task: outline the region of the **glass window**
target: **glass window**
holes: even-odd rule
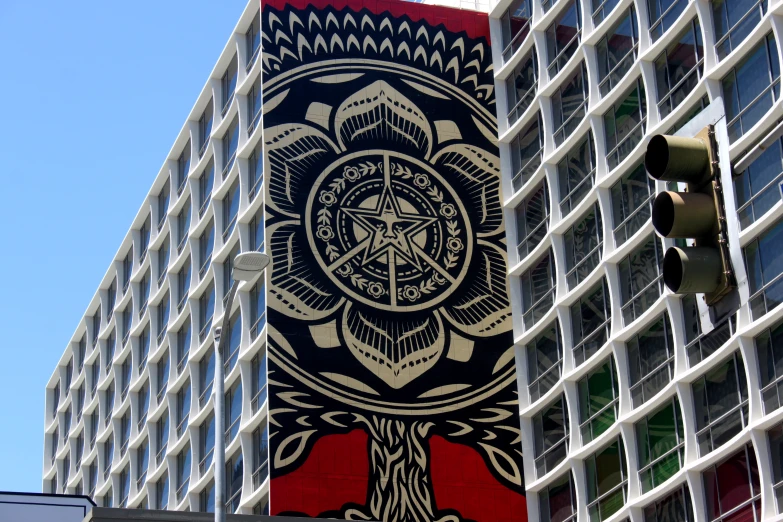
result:
[[[113,460],[114,452],[114,435],[112,432],[109,436],[104,444],[104,479],[108,478],[110,474]]]
[[[737,202],[740,225],[744,229],[770,210],[775,204],[781,200],[781,191],[780,186],[783,181],[783,139],[777,139],[768,147],[743,171],[734,178],[734,185]]]
[[[783,301],[783,287],[780,276],[783,271],[783,221],[780,221],[751,242],[743,250],[747,271],[749,288],[751,293],[750,302],[751,315],[753,319],[757,319],[776,307]]]
[[[165,470],[163,474],[159,480],[156,485],[156,508],[159,510],[164,510],[168,508],[169,486],[168,474]]]
[[[143,317],[147,307],[151,283],[150,278],[150,274],[148,270],[142,277],[139,284],[139,289],[141,297],[141,302],[139,306],[139,318]]]
[[[116,303],[116,279],[114,279],[107,290],[107,320],[111,319],[113,314]]]
[[[655,74],[658,99],[658,107],[661,120],[669,115],[696,87],[702,75],[704,64],[703,60],[704,54],[700,24],[697,16],[688,26],[678,38],[672,41],[669,45],[655,60]]]
[[[747,384],[742,356],[738,350],[726,362],[712,369],[703,376],[694,381],[692,385],[696,422],[696,432],[700,456],[704,456],[724,444],[740,432],[749,422]]]
[[[136,457],[137,490],[137,491],[141,491],[142,488],[146,479],[146,474],[148,469],[149,457],[149,444],[147,439],[145,439],[137,450]]]
[[[238,116],[235,116],[230,125],[222,141],[223,151],[223,161],[222,178],[224,181],[235,162],[239,138],[239,133]]]
[[[709,97],[706,93],[703,97],[699,99],[689,111],[682,116],[680,118],[665,134],[671,135],[677,133],[682,127],[705,109],[710,104]]]
[[[241,419],[242,403],[242,382],[240,377],[234,383],[225,393],[225,424],[226,428],[225,435],[225,442],[227,446],[238,433]]]
[[[262,252],[264,251],[264,207],[261,207],[250,221],[249,228],[250,228],[251,250]]]
[[[593,370],[578,382],[580,430],[583,444],[589,443],[612,426],[617,418],[619,401],[617,376],[614,358],[610,357],[604,364]]]
[[[169,369],[170,363],[168,349],[159,360],[157,363],[157,404],[160,405],[165,395],[169,377]]]
[[[225,486],[226,490],[224,497],[226,500],[226,513],[231,514],[237,511],[241,499],[243,476],[243,456],[241,450],[235,455],[226,461],[226,482]]]
[[[668,495],[651,503],[643,508],[644,522],[693,522],[694,518],[689,488],[687,483],[679,487]]]
[[[138,431],[142,431],[146,423],[146,420],[149,407],[149,385],[146,381],[139,390],[137,394],[138,402],[138,420],[137,425]]]
[[[199,217],[203,216],[208,208],[211,201],[211,197],[214,181],[214,160],[210,159],[199,179]]]
[[[191,157],[191,147],[190,140],[188,140],[183,150],[178,159],[177,166],[177,194],[180,195],[183,191],[185,187],[190,169]]]
[[[511,74],[506,81],[507,103],[507,123],[510,126],[520,118],[531,104],[537,91],[538,79],[536,47],[533,47],[531,51],[524,57]]]
[[[644,494],[665,482],[684,466],[684,429],[679,401],[676,396],[659,408],[635,423],[639,464],[639,479]]]
[[[264,279],[262,278],[255,284],[250,293],[250,309],[252,325],[250,331],[251,341],[256,339],[266,323],[266,315],[265,298],[266,294],[264,286]]]
[[[123,296],[129,287],[132,273],[133,265],[133,248],[132,246],[123,261],[123,267],[122,271],[123,275]]]
[[[251,405],[252,413],[255,414],[267,399],[267,362],[265,354],[257,354],[253,359],[251,363],[252,369],[252,387],[253,397],[251,400]]]
[[[651,214],[652,202],[655,196],[655,183],[646,173],[643,163],[635,167],[611,188],[614,232],[616,245],[620,246],[637,232],[650,218]]]
[[[177,502],[181,502],[184,498],[189,486],[189,480],[191,472],[191,457],[190,444],[188,441],[182,451],[177,457]]]
[[[580,2],[572,0],[569,6],[563,10],[546,30],[547,61],[549,79],[553,78],[564,66],[575,53],[580,43],[581,29],[581,21]]]
[[[718,323],[712,331],[706,334],[702,334],[699,312],[695,295],[685,295],[682,300],[686,342],[686,350],[690,367],[694,366],[713,353],[728,341],[736,328],[736,316],[731,316]]]
[[[585,116],[588,97],[589,84],[587,80],[586,65],[582,62],[571,77],[563,82],[551,97],[555,131],[554,134],[556,147],[562,144],[566,138],[570,136]]]
[[[211,98],[207,106],[199,120],[199,157],[203,156],[208,146],[212,130],[213,120],[213,104]]]
[[[110,486],[105,494],[103,498],[103,507],[109,508],[113,507],[113,490],[111,486]]]
[[[730,143],[743,135],[765,115],[779,97],[780,87],[780,66],[775,37],[770,33],[734,67],[727,74],[722,80],[722,88]]]
[[[650,33],[653,43],[657,41],[673,24],[677,20],[688,5],[688,0],[647,0],[649,22],[650,26]]]
[[[258,489],[268,475],[268,425],[265,425],[263,429],[258,428],[254,431],[252,436],[253,448],[253,485],[254,489]]]
[[[199,512],[214,512],[215,506],[215,485],[213,480],[199,493]]]
[[[181,253],[187,241],[190,225],[190,200],[188,199],[177,217],[178,233],[177,252]]]
[[[248,115],[251,120],[248,126],[248,136],[250,136],[258,125],[260,121],[262,113],[262,106],[263,104],[262,97],[261,75],[255,80],[247,97],[248,109]]]
[[[653,234],[646,242],[638,247],[618,264],[620,279],[620,286],[622,301],[622,309],[624,324],[628,325],[640,316],[656,302],[663,292],[663,251],[660,240]]]
[[[199,427],[200,435],[199,439],[200,443],[200,453],[201,458],[199,466],[200,476],[203,476],[211,465],[213,457],[215,438],[215,422],[214,413],[211,413]]]
[[[757,335],[754,341],[757,349],[762,401],[765,414],[769,414],[783,406],[783,323],[779,323]]]
[[[596,163],[595,158],[595,148],[592,131],[589,131],[583,141],[572,149],[566,155],[558,164],[558,172],[561,216],[565,216],[570,213],[573,208],[579,204],[590,191],[594,184]]]
[[[502,44],[503,48],[502,55],[504,62],[508,60],[521,45],[530,30],[530,21],[532,12],[530,0],[514,0],[509,8],[500,18]]]
[[[199,388],[201,392],[199,399],[199,406],[203,408],[211,396],[214,379],[215,365],[215,361],[214,348],[210,347],[205,354],[199,363]]]
[[[568,451],[568,411],[564,395],[563,394],[533,417],[533,424],[535,447],[535,465],[537,477],[541,477],[555,468],[558,464],[564,460]]]
[[[724,58],[743,41],[760,22],[767,10],[768,0],[713,0],[712,4],[713,20],[715,28],[716,50],[719,60]]]
[[[229,237],[235,226],[239,209],[239,202],[240,198],[239,189],[239,179],[237,178],[230,187],[226,196],[222,203],[223,215],[223,236],[224,242]]]
[[[106,372],[107,374],[111,372],[113,361],[116,345],[115,335],[113,329],[112,331],[107,339],[106,344],[106,355],[105,359],[106,367]]]
[[[149,324],[147,324],[142,331],[139,336],[139,361],[138,366],[139,374],[143,372],[146,366],[149,353],[150,341]]]
[[[553,307],[556,287],[553,253],[550,251],[532,267],[520,277],[520,287],[522,300],[523,318],[525,328],[529,328],[544,316]]]
[[[158,230],[161,230],[165,222],[167,215],[170,199],[170,184],[168,179],[166,179],[162,189],[158,196]]]
[[[598,43],[596,49],[598,61],[599,89],[601,96],[608,94],[620,81],[627,73],[635,62],[637,56],[639,39],[635,8],[632,4],[626,15],[615,23]],[[604,0],[604,5],[612,0]],[[594,3],[600,0],[593,0]]]
[[[162,286],[166,277],[170,254],[170,239],[168,235],[163,241],[159,250],[158,251],[158,287]]]
[[[260,32],[260,20],[258,16],[255,16],[248,29],[245,35],[246,50],[247,56],[246,67],[247,71],[250,71],[260,50],[261,41]]]
[[[568,288],[572,289],[585,279],[598,265],[602,257],[602,244],[603,235],[601,213],[597,202],[584,216],[584,217],[569,228],[564,235],[566,270],[566,277]]]
[[[231,103],[233,100],[237,82],[237,58],[234,56],[228,66],[221,80],[222,94],[222,114],[225,116]]]
[[[191,396],[190,383],[190,379],[188,378],[181,389],[177,392],[177,437],[181,437],[188,425],[188,421],[191,404],[190,403]]]
[[[121,499],[119,505],[120,508],[126,508],[129,494],[130,490],[130,485],[129,472],[128,467],[125,467],[120,473],[119,479],[120,483],[120,497]]]
[[[559,380],[561,375],[563,350],[561,340],[559,321],[555,320],[553,324],[527,344],[525,348],[527,354],[528,368],[528,389],[531,402],[535,402],[555,385]]]
[[[182,372],[189,356],[189,352],[191,345],[191,327],[190,318],[188,317],[185,321],[180,329],[177,333],[177,370],[178,374]]]
[[[645,329],[627,341],[628,357],[632,402],[634,408],[639,406],[657,394],[672,380],[674,373],[674,346],[671,327],[668,314],[666,312]]]
[[[515,208],[517,245],[518,259],[521,260],[528,256],[544,238],[548,230],[549,214],[549,200],[546,180],[542,180],[541,184]]]
[[[248,177],[249,193],[248,200],[253,201],[259,190],[263,179],[263,156],[262,141],[259,142],[249,158],[249,170]]]
[[[603,115],[606,141],[608,167],[611,170],[618,166],[641,142],[645,132],[646,124],[646,97],[643,82],[640,76],[630,91],[619,100]]]
[[[178,274],[178,288],[179,296],[177,308],[178,313],[182,312],[189,296],[189,292],[191,280],[191,265],[189,257],[183,264],[182,268]]]
[[[91,323],[92,323],[92,344],[93,348],[97,344],[101,326],[101,310],[100,305],[95,315],[93,315]]]
[[[577,505],[574,481],[570,471],[554,481],[539,492],[539,513],[541,522],[575,522],[577,515]]]
[[[599,283],[581,297],[579,301],[570,307],[572,325],[573,349],[575,364],[579,365],[596,352],[608,340],[611,321],[611,312],[608,287],[604,277]]]
[[[783,425],[779,424],[768,430],[767,434],[769,442],[772,473],[772,481],[775,500],[778,514],[783,511]]]
[[[169,311],[170,303],[170,299],[169,292],[168,289],[159,303],[157,310],[157,345],[162,345],[167,330],[170,310]]]
[[[122,389],[121,396],[121,402],[124,401],[128,393],[131,379],[132,371],[131,358],[129,355],[123,362],[121,366]]]
[[[761,520],[761,494],[758,468],[754,450],[752,444],[747,444],[744,448],[716,465],[708,467],[702,474],[706,499],[707,521],[718,521]]]
[[[115,391],[114,384],[112,381],[107,388],[105,392],[105,406],[104,413],[105,423],[108,428],[111,421],[111,417],[112,411],[114,407],[115,397]],[[66,415],[66,424],[68,420]]]
[[[214,312],[215,298],[215,293],[214,284],[212,281],[199,299],[199,324],[200,328],[199,337],[199,342],[204,342],[211,329]]]
[[[199,239],[199,260],[200,264],[199,277],[201,279],[205,276],[206,272],[210,265],[212,258],[212,254],[214,246],[214,224],[212,219],[210,219],[203,234]]]
[[[540,111],[532,122],[513,139],[510,145],[512,169],[513,174],[512,183],[514,191],[519,190],[532,176],[537,170],[541,164],[543,152],[543,124]]]
[[[623,507],[626,500],[628,485],[628,481],[625,452],[622,438],[618,437],[614,442],[587,458],[585,462],[585,467],[587,486],[588,513],[591,521],[599,522],[607,519]]]
[[[169,434],[169,416],[167,410],[159,419],[157,423],[156,435],[157,439],[157,448],[156,465],[161,465],[166,455],[167,446]]]
[[[241,342],[242,322],[241,313],[237,312],[230,320],[229,325],[229,335],[228,354],[223,354],[225,374],[228,375],[237,364]]]

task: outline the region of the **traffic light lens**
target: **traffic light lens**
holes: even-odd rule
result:
[[[683,265],[680,254],[676,248],[669,248],[664,255],[663,270],[663,276],[665,285],[674,292],[677,293],[682,283],[683,275]]]
[[[650,176],[656,179],[660,179],[666,171],[669,163],[669,147],[665,135],[654,135],[651,139],[647,147],[645,158],[645,167]]]
[[[653,204],[652,216],[653,226],[662,236],[667,237],[671,232],[674,224],[675,214],[674,202],[667,192],[663,192],[656,197]]]

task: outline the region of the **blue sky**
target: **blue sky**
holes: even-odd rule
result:
[[[0,491],[40,491],[43,456],[44,388],[161,165],[244,8],[246,0],[142,0],[119,2],[100,0],[58,1],[0,0],[0,96],[3,118],[0,128],[0,275],[0,431]]]

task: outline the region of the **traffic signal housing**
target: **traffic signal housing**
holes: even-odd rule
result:
[[[682,182],[688,186],[685,192],[666,191],[658,194],[653,203],[652,222],[658,234],[666,238],[692,239],[693,246],[678,246],[667,248],[663,263],[663,278],[666,285],[674,292],[680,294],[704,293],[708,305],[713,305],[737,286],[729,256],[724,202],[718,162],[718,148],[713,125],[704,128],[692,138],[667,135],[654,135],[648,144],[644,162],[648,174],[656,180]]]

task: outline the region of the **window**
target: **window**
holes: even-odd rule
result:
[[[530,22],[532,11],[530,0],[515,0],[505,13],[500,18],[501,27],[502,51],[502,57],[504,62],[508,60],[521,45],[530,30]]]
[[[599,90],[602,97],[607,95],[621,80],[632,67],[637,57],[639,39],[635,7],[631,5],[626,16],[617,21],[607,32],[605,36],[597,43],[596,50],[598,60]]]
[[[703,456],[719,447],[736,435],[748,424],[749,417],[748,406],[747,384],[742,356],[736,351],[726,362],[712,369],[703,376],[694,381],[692,385],[696,422],[696,433],[699,446],[699,455]]]
[[[780,89],[780,64],[774,35],[770,33],[722,79],[722,88],[730,143],[739,138],[759,121],[767,112],[779,97]]]
[[[262,500],[253,506],[253,514],[258,515],[269,516],[269,504],[268,499],[266,501]]]
[[[51,440],[51,459],[53,466],[55,463],[56,456],[59,446],[59,432],[58,427],[55,427]]]
[[[764,409],[764,414],[768,414],[783,406],[783,323],[779,323],[757,335],[754,341],[757,349],[762,401]]]
[[[106,359],[105,357],[106,365],[106,373],[108,374],[111,372],[113,361],[116,345],[114,331],[112,331],[107,339],[106,346]]]
[[[646,126],[646,100],[643,82],[640,76],[633,88],[619,100],[603,115],[606,141],[608,168],[611,170],[618,166],[636,147],[642,141]]]
[[[230,514],[237,511],[241,499],[243,476],[243,459],[242,452],[240,451],[235,455],[226,461],[226,489],[224,497],[226,500],[226,513]]]
[[[78,470],[81,466],[84,449],[84,432],[82,431],[79,435],[76,440],[75,457],[76,458],[75,467]]]
[[[100,372],[101,368],[100,363],[100,354],[95,360],[91,367],[91,375],[92,379],[91,386],[91,398],[95,397],[99,380],[100,380]]]
[[[199,157],[203,156],[208,146],[212,130],[213,118],[213,103],[211,98],[199,120]]]
[[[577,512],[577,505],[574,481],[570,471],[560,478],[554,481],[539,492],[539,514],[541,522],[572,522],[576,520]]]
[[[562,144],[566,138],[570,136],[585,116],[588,97],[588,88],[586,68],[583,61],[581,66],[577,68],[573,75],[558,87],[552,96],[552,106],[555,131],[554,135],[556,147]]]
[[[113,314],[116,302],[116,277],[112,282],[107,290],[107,321],[110,320]]]
[[[190,379],[188,378],[177,394],[177,437],[181,437],[188,425],[188,421],[190,409]]]
[[[604,364],[593,370],[578,382],[580,430],[583,444],[589,443],[612,426],[617,418],[619,400],[617,375],[614,357],[610,357]]]
[[[517,252],[519,261],[527,257],[544,238],[548,229],[549,213],[550,207],[546,180],[542,180],[538,188],[519,203],[515,210],[516,218]]]
[[[257,251],[261,252],[264,251],[264,209],[262,206],[256,213],[250,222],[249,229],[250,227],[250,246],[252,251]]]
[[[611,188],[611,193],[615,242],[617,247],[623,244],[630,238],[650,219],[652,206],[655,195],[655,183],[646,173],[643,163],[635,167]]]
[[[200,327],[199,342],[204,342],[211,329],[214,310],[215,298],[215,294],[214,283],[210,283],[209,285],[202,295],[199,300],[199,323]]]
[[[69,436],[71,427],[72,415],[72,411],[69,406],[64,412],[63,421],[63,431],[62,435],[63,437],[63,441],[66,442]]]
[[[166,510],[168,506],[169,488],[168,472],[165,470],[163,474],[159,480],[156,485],[156,509],[161,510]]]
[[[128,411],[121,417],[120,422],[120,457],[124,456],[127,450],[130,437],[131,429],[131,425],[130,412]]]
[[[203,408],[211,396],[215,370],[215,361],[214,350],[213,348],[209,348],[199,363],[199,388],[201,392],[199,398],[199,407]]]
[[[130,302],[122,314],[122,331],[123,335],[122,340],[122,345],[124,346],[130,338],[130,333],[132,326],[133,319],[132,302]]]
[[[206,228],[199,240],[199,260],[200,264],[199,277],[201,280],[205,276],[206,272],[210,265],[214,246],[214,224],[212,219],[210,219],[206,226]]]
[[[674,373],[674,345],[668,313],[664,312],[658,319],[645,329],[627,341],[630,387],[632,403],[634,408],[639,406],[657,394],[672,380]]]
[[[77,373],[80,374],[84,366],[86,351],[86,338],[84,334],[80,339],[77,344],[76,354],[77,364]]]
[[[130,490],[130,486],[129,471],[127,465],[120,473],[119,477],[120,487],[120,497],[121,499],[119,505],[120,508],[126,508]]]
[[[105,408],[104,413],[105,423],[108,428],[109,423],[110,425],[112,411],[114,406],[115,396],[115,391],[114,384],[112,381],[107,388],[105,394]]]
[[[92,346],[95,347],[98,341],[98,337],[100,332],[101,322],[101,311],[100,305],[96,313],[92,318]]]
[[[213,455],[215,439],[215,420],[214,415],[212,412],[199,427],[200,438],[199,436],[200,449],[199,454],[201,458],[199,465],[199,471],[201,477],[205,474],[207,469],[211,466]]]
[[[535,463],[536,473],[539,478],[551,471],[564,460],[568,451],[569,436],[568,421],[568,411],[564,395],[563,394],[533,417],[533,424],[535,447]]]
[[[191,457],[190,444],[188,441],[182,451],[177,457],[177,503],[182,502],[188,489],[191,469]]]
[[[643,508],[644,522],[693,522],[694,518],[689,488],[686,482],[670,494],[648,505]]]
[[[251,135],[260,122],[262,111],[263,100],[262,95],[261,77],[258,76],[247,96],[248,110],[248,116],[250,119],[247,130],[249,136]]]
[[[248,177],[249,193],[248,200],[253,201],[261,185],[263,178],[263,155],[262,142],[260,141],[249,157],[249,170]]]
[[[160,467],[166,455],[167,446],[169,434],[169,416],[167,410],[159,419],[157,423],[156,435],[157,439],[157,446],[156,465]]]
[[[550,80],[555,76],[575,53],[580,43],[581,29],[581,14],[578,1],[572,0],[569,7],[563,10],[546,30],[546,38],[548,73]]]
[[[67,393],[70,388],[72,380],[73,372],[73,361],[74,360],[70,359],[67,364],[65,370],[65,381],[64,388]]]
[[[597,202],[591,210],[586,213],[584,217],[569,228],[564,235],[566,270],[566,277],[568,288],[572,289],[585,279],[598,266],[602,257],[603,235],[601,213]]]
[[[98,432],[99,428],[99,418],[98,411],[96,408],[91,416],[89,421],[90,427],[90,448],[95,447]]]
[[[556,287],[555,270],[553,254],[550,250],[532,267],[520,277],[520,288],[522,301],[524,328],[529,328],[544,316],[553,306]]]
[[[250,317],[252,325],[250,331],[251,341],[255,340],[263,329],[266,323],[266,313],[265,298],[266,294],[264,284],[264,280],[262,277],[254,286],[251,290],[250,295]]]
[[[525,349],[527,354],[528,368],[528,389],[531,402],[535,402],[555,385],[560,379],[562,364],[562,348],[559,323],[556,319],[553,324],[544,330],[533,340],[526,345]]]
[[[170,256],[170,240],[168,235],[163,241],[159,250],[158,251],[158,289],[162,286],[165,280]]]
[[[260,50],[261,39],[260,36],[260,21],[258,17],[254,17],[245,35],[247,59],[246,68],[248,72],[251,69]]]
[[[593,14],[592,13],[594,27],[597,27],[605,18],[618,4],[620,0],[592,0],[592,4]]]
[[[566,216],[589,193],[594,184],[596,163],[595,158],[595,148],[592,131],[589,131],[583,141],[568,152],[564,158],[557,165],[558,172],[561,216]]]
[[[614,442],[587,458],[585,462],[585,467],[587,486],[587,493],[589,520],[598,522],[605,520],[618,511],[624,506],[628,487],[628,480],[623,439],[619,437]]]
[[[190,169],[191,157],[191,147],[190,140],[188,140],[177,162],[177,194],[180,195],[183,191],[185,187]]]
[[[165,395],[169,376],[169,354],[167,350],[160,359],[157,364],[157,404],[160,405]]]
[[[170,184],[168,179],[166,179],[162,189],[158,196],[158,230],[160,231],[165,223],[166,218],[170,200]]]
[[[228,304],[227,300],[229,292],[234,281],[233,277],[234,261],[235,257],[239,254],[240,248],[240,243],[237,241],[235,245],[226,257],[222,267],[223,287],[222,291],[223,295],[223,303],[224,307]]]
[[[781,198],[780,186],[783,181],[783,139],[777,139],[768,147],[743,171],[734,178],[734,185],[737,202],[740,225],[744,229],[770,210]]]
[[[143,431],[144,426],[146,425],[147,415],[149,407],[149,385],[146,381],[139,390],[137,394],[138,404],[138,415],[137,428],[139,432]]]
[[[163,343],[167,329],[169,317],[170,298],[168,290],[166,292],[158,305],[157,312],[157,343],[159,346]]]
[[[222,174],[222,178],[224,181],[235,162],[239,138],[239,132],[238,117],[235,116],[222,140],[223,163]]]
[[[139,307],[139,319],[143,316],[147,308],[150,289],[150,275],[148,270],[143,276],[139,284],[139,287],[142,301]]]
[[[103,507],[109,508],[113,507],[113,490],[111,486],[110,486],[105,494],[103,498]]]
[[[56,417],[57,411],[59,405],[60,399],[60,383],[58,382],[53,390],[52,410],[51,413],[53,418]]]
[[[190,202],[188,198],[177,218],[178,239],[177,248],[178,253],[181,253],[187,242],[190,225]]]
[[[206,212],[211,201],[211,197],[214,183],[214,160],[210,159],[207,165],[199,178],[199,218],[201,218]]]
[[[768,430],[767,435],[769,440],[772,474],[772,480],[774,495],[776,501],[777,511],[779,514],[783,509],[783,425],[779,424]]]
[[[239,179],[237,178],[232,184],[227,193],[222,205],[223,215],[223,240],[226,241],[235,227],[239,208],[240,193],[239,192]]]
[[[578,366],[595,353],[607,341],[610,332],[611,312],[608,287],[604,277],[601,282],[583,295],[578,302],[571,306],[572,335],[574,344],[573,353],[576,365]]]
[[[624,324],[628,325],[638,318],[648,309],[652,306],[663,293],[663,251],[660,241],[657,236],[651,235],[647,242],[639,246],[618,264],[619,271],[622,302],[622,309]]]
[[[700,98],[689,111],[682,116],[680,118],[665,134],[671,135],[677,132],[687,123],[706,108],[710,103],[709,96],[706,94]]]
[[[265,354],[257,354],[253,359],[251,363],[252,369],[252,388],[253,396],[251,400],[251,409],[253,414],[259,411],[260,407],[267,400],[267,362]]]
[[[141,264],[145,258],[149,244],[150,238],[150,217],[148,216],[142,224],[139,231],[140,243],[139,263]]]
[[[724,58],[743,41],[744,41],[753,29],[760,24],[761,20],[767,11],[768,0],[714,0],[712,4],[713,20],[715,28],[716,50],[719,60]]]
[[[133,262],[133,249],[131,245],[131,248],[123,260],[123,266],[122,270],[123,276],[123,296],[129,287],[132,274]]]
[[[679,401],[676,395],[660,408],[641,419],[635,425],[639,465],[639,479],[644,494],[665,482],[684,466],[684,429]]]
[[[757,319],[777,306],[783,299],[783,284],[781,284],[781,277],[783,257],[783,221],[780,221],[743,248],[748,278],[748,282],[751,296],[749,300],[752,319]]]
[[[232,101],[233,101],[237,80],[237,59],[235,55],[229,64],[221,80],[222,94],[222,115],[225,116]]]
[[[114,434],[110,434],[110,435],[104,444],[104,479],[108,479],[110,475],[112,464],[114,452]]]
[[[191,342],[191,329],[190,318],[187,318],[180,329],[177,333],[177,370],[178,374],[181,374],[188,359]]]
[[[121,375],[122,385],[121,398],[121,402],[123,402],[127,396],[129,389],[131,378],[132,370],[131,359],[128,355],[121,365]]]
[[[657,41],[674,23],[677,20],[688,5],[688,0],[647,0],[648,12],[651,38],[653,43]]]
[[[734,520],[761,520],[761,493],[758,466],[752,444],[748,444],[741,450],[716,465],[708,467],[702,474],[706,501],[707,521]]]
[[[509,127],[521,117],[530,105],[535,97],[538,83],[537,58],[536,48],[534,46],[531,51],[523,59],[506,81],[507,103],[507,120]]]
[[[136,457],[137,491],[141,491],[145,483],[149,460],[149,444],[147,439],[145,439],[137,450]]]
[[[241,313],[237,312],[230,320],[229,325],[229,336],[228,353],[223,355],[225,374],[228,375],[233,370],[237,363],[241,344],[242,322]]]
[[[215,488],[214,479],[199,493],[199,512],[214,512],[215,506]]]
[[[685,329],[686,352],[688,356],[689,365],[694,366],[714,352],[728,341],[736,327],[736,316],[731,316],[716,324],[714,330],[702,335],[700,317],[695,295],[686,295],[682,300]]]
[[[669,115],[696,87],[703,73],[704,61],[704,52],[700,26],[698,18],[694,18],[682,34],[670,44],[655,60],[655,74],[658,98],[658,107],[661,120]]]
[[[227,447],[238,433],[241,419],[242,403],[242,383],[241,379],[237,379],[233,385],[225,392],[225,424],[226,428],[225,437],[225,442]]]
[[[544,140],[543,136],[543,124],[540,111],[529,125],[517,135],[512,141],[510,145],[512,169],[513,175],[512,182],[513,190],[517,191],[526,183],[527,183],[540,166],[542,161]]]
[[[179,296],[177,308],[178,313],[182,312],[189,296],[189,292],[191,280],[191,265],[189,257],[183,264],[182,268],[178,274],[178,286]]]
[[[63,493],[66,493],[67,484],[69,480],[71,464],[70,457],[68,454],[66,454],[63,461],[63,470],[62,489]]]
[[[268,425],[265,425],[263,429],[258,428],[252,433],[253,461],[253,473],[252,480],[254,489],[258,489],[261,485],[268,475]]]
[[[94,498],[97,485],[98,481],[98,470],[97,459],[94,459],[92,463],[89,465],[87,473],[87,478],[89,481],[89,496]]]
[[[85,390],[84,386],[79,386],[75,391],[75,396],[74,396],[76,403],[76,414],[77,424],[81,420],[85,399]]]

